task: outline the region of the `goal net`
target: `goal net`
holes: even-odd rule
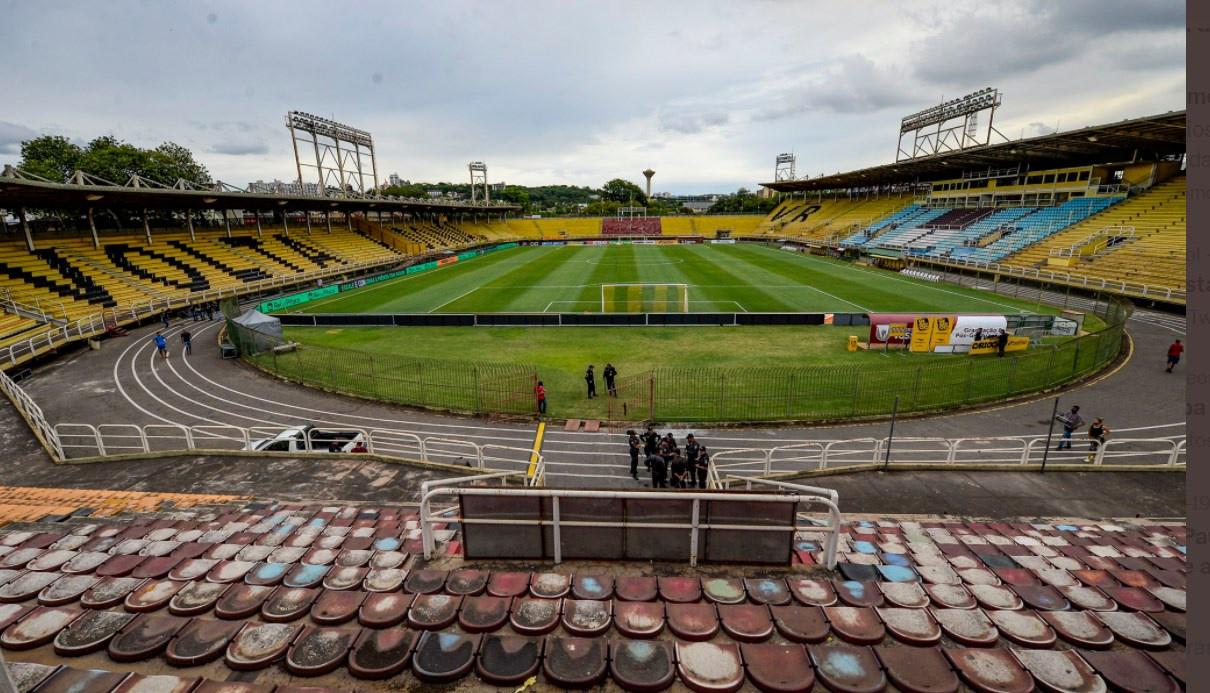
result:
[[[601,313],[689,313],[688,285],[667,283],[627,283],[625,284],[602,284],[601,289]]]

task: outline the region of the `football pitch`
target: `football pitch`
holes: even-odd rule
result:
[[[761,312],[867,313],[872,312],[978,312],[985,313],[1056,312],[1050,307],[951,285],[924,281],[889,272],[755,244],[701,245],[538,246],[513,248],[377,284],[299,306],[300,311],[310,313],[520,313],[564,312]],[[619,285],[651,285],[626,297]]]

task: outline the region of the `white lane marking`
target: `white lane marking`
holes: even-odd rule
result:
[[[426,312],[433,313],[448,305],[457,301],[479,290],[482,286],[476,286],[454,298],[439,305]]]

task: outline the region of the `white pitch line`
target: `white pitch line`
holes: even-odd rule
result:
[[[446,306],[459,300],[479,290],[482,286],[476,286],[460,295],[433,308],[426,312],[431,314]]]

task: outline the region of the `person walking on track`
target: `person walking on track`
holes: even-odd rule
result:
[[[1062,438],[1059,443],[1056,449],[1060,450],[1072,448],[1072,436],[1073,432],[1083,426],[1084,421],[1079,414],[1080,407],[1078,405],[1072,407],[1070,411],[1066,414],[1061,414],[1057,417],[1063,428]]]
[[[539,414],[545,414],[547,410],[546,390],[542,381],[538,381],[538,382],[534,389]]]
[[[1092,462],[1099,448],[1105,441],[1111,431],[1105,426],[1102,417],[1098,417],[1094,419],[1089,428],[1088,433],[1090,443],[1089,452],[1087,456],[1087,461]]]
[[[185,330],[181,332],[180,336],[183,346],[184,355],[191,355],[192,351],[192,336],[191,331]]]
[[[1169,347],[1167,353],[1167,365],[1166,372],[1172,373],[1174,368],[1179,362],[1182,354],[1184,350],[1184,346],[1180,339],[1176,339]]]

